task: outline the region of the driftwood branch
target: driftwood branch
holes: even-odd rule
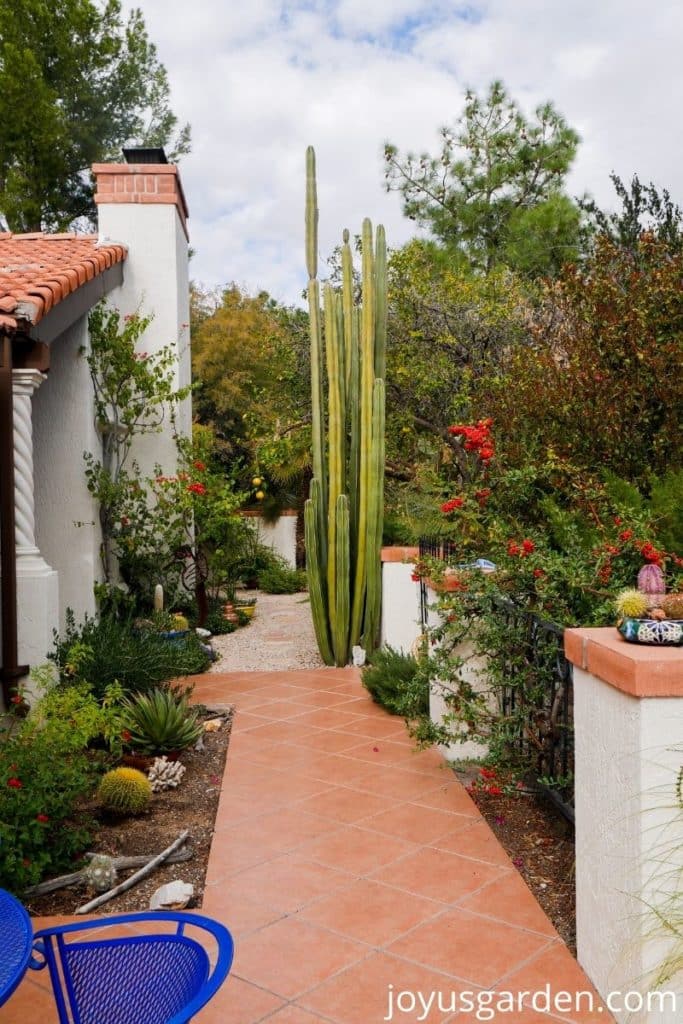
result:
[[[75,910],[76,915],[85,914],[131,888],[148,875],[160,864],[167,860],[174,851],[185,842],[189,834],[189,830],[184,830],[172,844],[123,882]]]
[[[63,875],[31,887],[25,891],[25,896],[30,897],[45,895],[62,888],[72,886],[80,883],[84,880],[87,870],[85,868],[75,872]],[[123,870],[145,866],[153,859],[151,855],[113,857],[113,864],[116,870]],[[184,862],[192,858],[191,850],[181,849],[169,856],[165,862],[170,864]],[[88,852],[85,857],[91,858],[96,854]]]

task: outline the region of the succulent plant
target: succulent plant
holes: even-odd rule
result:
[[[667,595],[662,599],[661,606],[668,619],[683,619],[683,593],[672,593]]]
[[[352,647],[361,644],[369,652],[377,646],[380,618],[381,584],[380,551],[383,519],[386,313],[386,241],[383,227],[378,226],[374,242],[371,221],[364,220],[362,228],[362,307],[354,306],[353,264],[348,231],[344,231],[342,249],[342,283],[340,291],[325,285],[321,317],[319,283],[317,278],[318,216],[314,150],[309,146],[306,156],[306,248],[311,358],[313,477],[305,510],[305,532],[311,608],[319,650],[326,664],[347,665]],[[328,384],[327,404],[322,393],[324,377]]]
[[[124,726],[130,734],[129,744],[136,752],[144,754],[159,754],[183,750],[195,743],[204,731],[198,719],[198,712],[190,707],[185,696],[181,696],[168,689],[155,689],[145,693],[139,693],[123,702]]]
[[[94,855],[85,870],[84,876],[86,884],[96,892],[101,893],[113,888],[117,880],[117,871],[112,857],[102,854]]]
[[[648,563],[641,568],[638,574],[637,585],[638,590],[645,594],[654,595],[659,595],[665,593],[665,585],[664,576],[661,567],[653,563]]]
[[[101,780],[98,789],[98,798],[105,808],[111,811],[127,814],[137,814],[144,810],[149,802],[152,794],[151,784],[145,775],[136,769],[127,767],[119,767],[106,773]]]
[[[626,589],[617,595],[615,602],[616,609],[619,615],[628,618],[639,618],[644,616],[647,611],[649,602],[647,596],[639,590],[635,589]]]

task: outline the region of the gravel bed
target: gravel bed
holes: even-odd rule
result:
[[[230,634],[212,637],[212,644],[221,657],[213,663],[209,671],[217,673],[236,671],[263,671],[309,669],[324,667],[318,651],[310,611],[310,606],[307,593],[289,595],[274,595],[253,591],[239,591],[239,597],[257,597],[256,611],[250,624]]]

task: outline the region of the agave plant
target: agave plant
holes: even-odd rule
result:
[[[123,702],[124,727],[129,735],[127,741],[135,751],[144,754],[164,753],[183,750],[195,744],[204,729],[198,719],[198,712],[190,707],[186,696],[175,693],[170,689],[157,689],[144,693],[139,693]]]

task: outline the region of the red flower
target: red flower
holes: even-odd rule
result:
[[[497,785],[490,785],[486,787],[486,792],[490,795],[502,795],[502,789]]]
[[[132,735],[130,731],[126,729],[123,729],[120,735],[121,740],[125,743],[131,742]]]
[[[523,555],[531,554],[535,550],[535,546],[534,542],[529,539],[524,539],[522,543]]]
[[[631,539],[633,535],[633,531],[631,529],[627,529],[619,533],[619,538],[622,542],[626,542]]]
[[[515,556],[520,554],[520,547],[516,542],[512,540],[508,542],[507,552],[509,556]]]
[[[494,769],[482,768],[480,770],[480,775],[484,778],[488,779],[492,779],[496,778],[496,772]]]
[[[419,574],[415,572],[414,571],[411,575],[411,580],[414,582],[418,582],[422,579],[421,578]]]
[[[206,468],[205,464],[202,461],[198,460],[193,462],[193,467],[200,472],[205,472]]]
[[[492,458],[494,454],[493,450],[490,446],[486,446],[481,448],[479,454],[482,461],[488,461]]]
[[[23,703],[23,698],[18,694],[16,694],[10,698],[11,702],[12,703],[18,705]]]
[[[36,821],[43,823],[45,823],[49,822],[49,817],[45,814],[41,813],[36,815]]]
[[[533,576],[538,579],[543,577],[547,574],[544,572],[546,571],[541,568],[535,568],[533,571]]]
[[[618,516],[614,516],[613,519],[614,524],[618,526],[622,524],[623,521],[622,518]]]
[[[598,577],[601,582],[607,584],[611,578],[612,574],[612,568],[611,564],[607,563],[601,567],[598,573]]]
[[[465,500],[461,497],[453,498],[441,505],[441,512],[444,514],[448,514],[457,509],[462,508]]]
[[[204,484],[197,482],[188,485],[187,491],[201,496],[206,494],[206,488]]]
[[[475,492],[475,497],[481,506],[483,507],[486,503],[492,492],[490,488],[483,488]]]
[[[17,789],[22,788],[22,783],[17,777],[12,777],[8,779],[7,784],[9,787]]]

